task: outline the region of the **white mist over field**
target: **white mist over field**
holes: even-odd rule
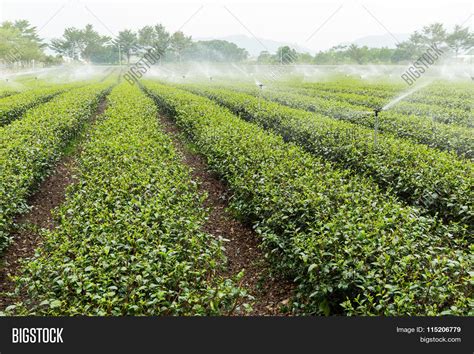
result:
[[[384,81],[396,84],[405,84],[401,76],[410,65],[249,65],[234,63],[225,63],[189,62],[181,64],[173,63],[153,66],[145,73],[144,78],[155,78],[172,81],[195,80],[232,80],[253,82],[257,80],[265,83],[271,81],[276,82],[291,79],[295,79],[308,82],[312,82],[333,80],[338,77],[352,78],[357,80]],[[105,65],[67,64],[61,66],[49,68],[41,68],[15,72],[7,71],[0,72],[0,80],[14,82],[19,79],[27,77],[33,77],[54,82],[67,82],[97,79],[112,73],[124,72],[128,71],[128,66]],[[473,71],[472,65],[464,64],[444,64],[430,67],[420,80],[427,80],[472,81]]]
[[[67,83],[79,81],[94,80],[100,80],[110,74],[120,72],[121,68],[117,66],[104,66],[80,64],[64,64],[66,65],[48,68],[39,68],[30,70],[13,72],[0,72],[0,81],[4,84],[11,86],[16,86],[21,87],[23,81],[37,80],[41,80],[45,82],[58,83]]]
[[[150,68],[143,77],[148,78],[155,78],[172,81],[217,80],[232,80],[253,82],[258,81],[268,84],[274,81],[281,81],[291,79],[300,80],[304,82],[312,82],[333,80],[338,77],[344,77],[370,81],[384,81],[396,84],[406,85],[401,76],[410,65],[246,65],[233,63],[213,64],[202,62],[192,62],[184,64],[166,64]],[[472,66],[467,64],[443,64],[430,67],[419,81],[431,80],[471,81]]]
[[[171,63],[150,66],[142,78],[180,83],[205,82],[219,84],[246,83],[269,88],[282,82],[326,82],[340,79],[360,82],[375,83],[380,82],[395,85],[398,89],[392,100],[388,102],[381,110],[386,110],[418,91],[430,86],[434,82],[446,81],[455,82],[472,82],[472,66],[458,64],[454,65],[446,63],[430,67],[424,75],[409,85],[400,77],[410,65],[249,65],[233,63],[186,62],[188,63]],[[101,81],[112,75],[117,77],[125,74],[130,68],[129,66],[107,65],[66,64],[61,66],[50,68],[41,68],[13,73],[9,72],[0,72],[0,79],[2,86],[15,90],[21,90],[26,87],[25,83],[34,80],[40,81],[44,84],[52,83],[65,83],[85,81]]]

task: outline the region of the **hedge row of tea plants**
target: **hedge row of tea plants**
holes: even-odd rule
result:
[[[452,246],[458,242],[446,226],[432,218],[420,215],[416,208],[403,206],[391,197],[382,193],[375,184],[363,177],[350,175],[347,171],[336,169],[293,144],[285,143],[282,138],[237,117],[208,99],[179,89],[151,82],[145,82],[146,91],[156,100],[158,106],[184,130],[199,152],[206,158],[208,165],[224,179],[233,193],[231,207],[238,216],[251,223],[260,236],[268,258],[275,270],[293,278],[297,285],[293,308],[297,311],[308,314],[421,315],[448,313],[466,314],[470,311],[469,296],[472,287],[468,280],[473,261],[464,249]]]
[[[389,108],[389,111],[404,114],[420,116],[438,122],[448,124],[453,124],[472,128],[474,125],[474,120],[472,114],[471,109],[466,110],[455,107],[449,107],[438,105],[428,104],[417,102],[413,103],[402,100]],[[340,101],[367,107],[373,109],[380,109],[390,102],[395,96],[388,98],[381,98],[369,95],[363,95],[352,93],[330,92],[321,90],[309,89],[298,89],[299,93],[314,97]]]
[[[70,85],[58,85],[52,87],[35,89],[31,89],[18,94],[0,99],[0,126],[5,125],[18,118],[27,110],[51,99],[55,96],[65,91]]]
[[[18,93],[18,91],[11,90],[7,89],[0,89],[0,98],[3,98],[8,97],[14,95]]]
[[[42,315],[216,315],[230,313],[243,292],[230,281],[223,279],[218,273],[225,261],[220,241],[201,231],[207,213],[202,206],[203,200],[190,176],[190,172],[174,149],[170,138],[160,131],[155,103],[137,88],[125,83],[116,87],[108,97],[108,107],[84,145],[79,160],[78,182],[68,188],[66,201],[58,212],[58,228],[45,234],[45,240],[34,259],[27,264],[18,281],[21,288],[25,288],[31,301],[23,304],[29,314]]]
[[[421,116],[402,114],[388,110],[379,113],[378,127],[382,131],[390,132],[400,137],[409,139],[441,150],[454,151],[459,155],[470,159],[474,159],[474,136],[471,129],[457,125],[441,123],[429,119],[425,116]],[[375,123],[373,112],[367,112],[367,108],[351,104],[344,101],[323,99],[323,98],[290,93],[278,92],[265,93],[267,98],[288,106],[312,111],[323,114],[328,116],[373,128]]]
[[[453,151],[460,156],[470,159],[474,159],[474,135],[472,131],[464,127],[434,122],[423,117],[404,115],[388,111],[384,111],[379,113],[378,124],[378,130],[392,133],[398,137],[405,138],[442,150]],[[366,107],[354,105],[343,101],[331,100],[294,93],[287,89],[275,90],[264,89],[262,92],[250,86],[236,85],[232,89],[259,96],[260,95],[266,99],[294,108],[307,110],[325,115],[329,117],[347,121],[371,128],[375,126],[374,111],[368,111]]]
[[[379,82],[375,83],[364,80],[355,81],[350,79],[343,80],[339,79],[337,80],[314,82],[309,82],[289,83],[291,86],[308,88],[322,90],[330,92],[336,92],[364,94],[368,94],[379,97],[392,97],[407,87],[404,84],[384,83]]]
[[[60,156],[64,147],[78,132],[82,126],[91,116],[96,109],[100,99],[105,93],[107,86],[103,84],[96,84],[73,90],[56,97],[49,102],[28,111],[21,120],[17,120],[6,126],[0,128],[0,190],[0,250],[5,246],[8,240],[8,230],[12,225],[14,216],[27,210],[26,200],[32,189],[46,174],[48,170]]]
[[[472,99],[473,91],[469,84],[456,84],[443,82],[438,84],[434,83],[424,87],[404,98],[405,102],[419,103],[428,104],[468,111],[472,110]],[[372,96],[385,99],[387,102],[410,89],[405,85],[383,85],[369,84],[366,82],[356,85],[345,82],[326,82],[322,83],[307,83],[291,84],[292,87],[299,88],[311,88],[323,91],[342,93],[357,94],[367,96]]]
[[[340,121],[305,111],[291,108],[246,94],[228,90],[186,86],[190,90],[207,96],[228,108],[245,119],[253,122],[280,135],[287,141],[295,142],[314,154],[330,161],[336,162],[340,166],[371,177],[384,189],[388,189],[400,198],[408,203],[422,208],[432,215],[438,214],[443,220],[474,224],[473,205],[474,199],[474,170],[472,162],[457,158],[456,154],[436,150],[420,144],[416,144],[408,140],[394,137],[390,134],[379,134],[375,145],[373,130],[347,122]]]

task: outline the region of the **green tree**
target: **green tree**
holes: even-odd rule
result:
[[[322,51],[318,52],[315,56],[314,62],[317,64],[337,64],[348,63],[350,59],[347,56],[346,52],[347,46],[345,45],[339,45],[333,47],[326,51]]]
[[[192,45],[192,43],[191,36],[185,36],[183,32],[179,31],[174,33],[171,37],[170,43],[170,47],[179,62],[181,61],[183,52]]]
[[[271,54],[268,51],[264,50],[266,51],[261,51],[257,59],[257,62],[261,64],[269,64],[272,62],[273,58]]]
[[[105,45],[98,48],[92,53],[90,57],[90,61],[93,63],[119,63],[119,54],[118,47],[111,43]]]
[[[247,59],[248,53],[245,49],[239,48],[236,44],[223,40],[211,40],[209,41],[199,41],[195,43],[186,50],[184,55],[186,59],[207,61],[228,62],[238,62]]]
[[[44,65],[47,66],[52,66],[59,65],[63,63],[63,58],[59,55],[54,56],[50,55],[46,55],[43,61]]]
[[[444,28],[443,24],[439,23],[435,23],[424,27],[423,26],[421,42],[427,47],[433,44],[440,48],[441,48],[445,45],[447,37],[447,33],[445,28]]]
[[[347,49],[347,54],[351,60],[357,63],[358,64],[362,64],[365,62],[364,53],[367,48],[368,47],[359,47],[355,44],[351,44]]]
[[[461,50],[468,50],[474,46],[474,37],[472,33],[470,33],[468,28],[463,28],[457,24],[452,33],[448,34],[446,38],[446,42],[450,48],[454,51],[455,55],[457,56]]]
[[[82,32],[82,39],[83,45],[81,53],[82,58],[89,62],[93,61],[92,59],[97,56],[97,54],[101,52],[105,49],[105,45],[110,42],[111,38],[107,36],[102,36],[94,30],[92,25],[88,24]]]
[[[47,46],[39,36],[38,36],[36,27],[31,25],[28,20],[18,20],[14,22],[14,27],[20,31],[22,38],[26,38],[37,45],[38,47],[43,48]]]
[[[44,59],[43,46],[42,41],[38,36],[35,28],[30,25],[28,21],[24,20],[14,21],[16,22],[5,21],[0,26],[0,59],[8,64],[19,63],[22,65],[27,64],[34,60],[39,61]]]
[[[85,45],[83,39],[83,35],[82,31],[73,27],[65,28],[62,38],[51,40],[50,48],[60,55],[68,57],[74,60],[79,60],[84,49]]]
[[[9,21],[3,22],[1,27],[5,29],[9,28],[15,30],[19,32],[21,38],[26,39],[32,43],[36,44],[38,47],[42,48],[46,46],[38,35],[37,32],[36,27],[32,26],[27,20],[17,20],[13,22]]]
[[[138,52],[138,41],[137,34],[132,31],[127,29],[120,32],[114,42],[119,48],[120,46],[121,54],[126,56],[128,65],[130,62],[130,56]]]
[[[111,38],[107,36],[102,36],[95,30],[91,24],[87,24],[83,30],[72,27],[65,30],[62,37],[58,39],[53,39],[50,46],[55,52],[62,56],[65,56],[77,60],[82,59],[88,62],[103,62],[103,57],[105,52],[110,52],[110,48],[107,46],[110,44]]]
[[[153,26],[146,26],[138,31],[138,43],[142,48],[149,49],[153,48],[158,51],[161,57],[163,57],[170,46],[170,40],[171,36],[166,30],[164,26],[160,24]]]
[[[314,58],[313,57],[311,54],[307,53],[298,53],[297,58],[298,56],[297,62],[303,64],[308,64],[312,63]]]
[[[291,64],[297,61],[298,57],[297,51],[293,49],[288,46],[281,46],[283,47],[279,47],[275,55],[275,58],[277,62],[283,65],[286,64]]]

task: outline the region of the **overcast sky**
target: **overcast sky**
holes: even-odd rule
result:
[[[148,24],[163,23],[171,32],[180,29],[196,38],[217,38],[229,35],[241,34],[279,41],[295,43],[313,50],[325,49],[343,42],[349,42],[368,35],[382,35],[389,32],[396,37],[396,33],[409,33],[433,22],[441,22],[451,28],[456,24],[463,24],[472,28],[473,20],[473,1],[421,0],[369,1],[285,1],[216,1],[212,2],[194,1],[159,1],[145,0],[129,1],[107,0],[85,1],[72,0],[60,1],[49,1],[1,0],[0,20],[26,19],[39,28],[42,38],[60,37],[65,27],[82,27],[89,22],[102,34],[112,35],[125,28],[137,29]]]

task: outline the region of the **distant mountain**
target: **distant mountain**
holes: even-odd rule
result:
[[[366,46],[370,48],[380,48],[385,47],[392,48],[396,48],[396,42],[394,38],[389,34],[382,35],[371,35],[362,37],[350,42],[341,43],[344,45],[356,44],[358,46]],[[398,33],[392,35],[400,42],[406,41],[410,36],[410,34]]]
[[[244,35],[230,35],[226,36],[217,38],[192,38],[195,40],[209,40],[214,39],[225,40],[231,42],[235,44],[239,47],[244,48],[249,52],[250,56],[255,57],[259,55],[261,51],[267,50],[271,53],[275,53],[279,47],[287,45],[299,52],[308,52],[314,54],[313,50],[306,48],[294,43],[283,42],[259,38],[258,39]]]

